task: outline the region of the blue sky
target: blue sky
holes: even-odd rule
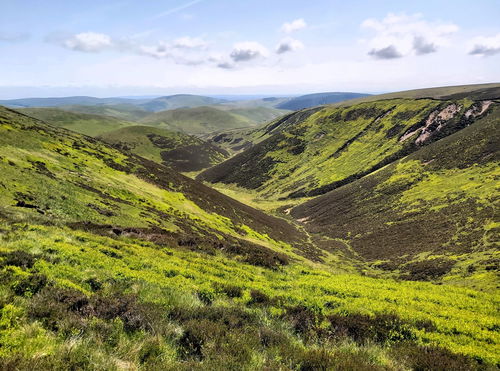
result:
[[[106,1],[26,0],[22,1],[0,0],[0,98],[83,94],[101,96],[185,93],[222,94],[294,94],[322,91],[384,92],[423,87],[500,81],[500,0],[460,1],[419,1],[317,0],[308,2],[291,0],[244,1],[226,0],[157,0],[153,1],[117,0]]]

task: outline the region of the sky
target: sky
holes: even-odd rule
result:
[[[343,91],[376,93],[428,87],[477,83],[500,82],[500,0],[421,0],[417,1],[367,0],[264,0],[92,0],[78,1],[56,0],[0,0],[0,99],[34,96],[53,96],[76,95],[111,96],[154,95],[183,93],[204,94],[301,94],[325,91]]]

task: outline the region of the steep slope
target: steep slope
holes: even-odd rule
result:
[[[153,99],[139,106],[148,111],[156,112],[166,110],[171,110],[181,108],[187,108],[211,105],[225,102],[225,100],[221,99],[195,95],[183,94],[179,94],[177,95],[165,96]]]
[[[228,129],[251,126],[252,122],[244,117],[212,107],[206,106],[201,107],[189,108],[182,108],[157,112],[149,115],[139,121],[143,124],[154,126],[176,131],[180,131],[189,134],[200,134],[207,133],[223,129]]]
[[[163,166],[132,155],[127,155],[100,142],[62,129],[49,126],[21,114],[2,108],[1,115],[0,157],[1,177],[0,213],[10,215],[14,218],[43,220],[95,229],[107,233],[130,233],[150,239],[172,239],[200,241],[200,245],[213,244],[227,251],[236,251],[241,244],[252,251],[260,242],[263,250],[275,255],[270,248],[274,246],[279,250],[286,249],[280,240],[295,243],[304,238],[297,230],[285,221],[268,216],[189,179]],[[234,246],[228,247],[218,240],[222,237]]]
[[[253,145],[261,142],[275,134],[280,132],[293,125],[305,119],[317,111],[322,108],[313,108],[286,114],[268,123],[262,124],[255,127],[247,128],[224,130],[202,135],[200,137],[229,152],[229,153],[234,154],[241,152],[249,148]]]
[[[319,93],[309,94],[297,97],[292,98],[285,102],[276,105],[276,108],[294,111],[317,106],[334,103],[345,101],[347,100],[369,96],[369,94],[356,93],[344,92],[327,92],[325,93]]]
[[[301,120],[291,122],[282,130],[240,154],[200,174],[198,179],[216,183],[234,184],[249,189],[255,189],[264,197],[269,199],[290,198],[320,195],[357,179],[434,141],[469,125],[497,104],[490,101],[480,101],[476,103],[471,100],[392,99],[365,103],[344,107],[325,107]]]
[[[201,170],[220,163],[228,157],[228,153],[198,138],[178,132],[174,132],[162,129],[144,126],[130,126],[130,127],[119,129],[99,136],[99,138],[121,149],[126,150],[145,158],[170,167],[177,171],[184,172],[192,172]]]
[[[470,126],[428,146],[367,176],[314,199],[291,210],[291,215],[301,220],[311,232],[318,233],[344,241],[360,256],[389,271],[397,271],[402,278],[430,280],[445,276],[445,280],[459,282],[467,278],[470,285],[497,287],[499,267],[498,238],[498,183],[500,159],[500,107],[496,106],[490,113]]]
[[[116,118],[114,117],[90,114],[69,112],[54,108],[25,108],[16,110],[27,115],[49,123],[54,126],[61,127],[80,133],[91,136],[95,136],[129,126],[134,125],[134,123]]]

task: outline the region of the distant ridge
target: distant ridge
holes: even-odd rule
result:
[[[279,104],[275,107],[277,108],[291,110],[298,110],[315,106],[334,103],[356,98],[360,98],[365,97],[370,95],[368,94],[359,93],[343,92],[326,92],[324,93],[317,93],[300,96]]]

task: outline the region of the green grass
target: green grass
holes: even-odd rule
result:
[[[122,120],[129,121],[137,121],[151,113],[135,105],[129,104],[106,104],[104,105],[65,105],[56,107],[59,109],[76,113],[81,113],[114,117]]]
[[[54,126],[61,127],[83,134],[91,136],[95,136],[129,126],[134,125],[134,123],[113,117],[84,113],[75,113],[53,108],[26,108],[17,110],[20,112],[46,122]]]
[[[433,111],[453,103],[427,99],[411,100],[395,99],[360,104],[345,108],[325,108],[274,134],[247,151],[222,164],[201,174],[198,179],[212,182],[233,183],[239,186],[257,190],[261,197],[273,200],[298,197],[319,195],[371,172],[387,163],[418,149],[414,144],[416,136],[404,141],[399,139],[412,127],[419,124]],[[464,99],[454,102],[460,107],[460,111],[447,126],[446,130],[457,130],[458,120],[474,102]]]
[[[189,134],[202,134],[224,129],[240,128],[254,125],[253,121],[243,116],[234,114],[228,111],[221,110],[214,107],[204,106],[205,107],[184,108],[162,111],[151,114],[140,120],[142,124],[149,125],[176,131],[180,131]]]
[[[430,280],[456,284],[493,292],[498,290],[498,248],[496,236],[498,232],[495,213],[498,203],[499,156],[498,151],[498,127],[500,111],[497,107],[486,116],[464,129],[422,148],[410,155],[333,191],[295,207],[290,214],[303,221],[310,232],[346,241],[365,261],[405,279]]]
[[[0,107],[0,367],[7,369],[61,369],[282,370],[339,369],[343,370],[492,369],[499,366],[498,257],[494,238],[498,225],[492,214],[498,165],[496,156],[498,110],[495,106],[487,116],[465,128],[319,198],[278,199],[275,195],[291,192],[279,187],[297,181],[286,178],[287,162],[271,162],[276,191],[268,200],[263,197],[273,189],[243,190],[236,185],[224,185],[223,192],[244,202],[238,202],[156,163],[89,138]],[[287,129],[277,131],[276,141],[262,147],[272,158],[294,163],[306,171],[304,152],[318,151],[312,165],[333,164],[339,172],[317,171],[315,187],[373,165],[372,161],[396,151],[399,142],[390,129],[397,125],[401,134],[437,105],[434,100],[396,100],[339,110],[327,108],[314,114],[293,116],[299,123],[282,122]],[[122,136],[139,148],[147,143],[133,139],[138,129],[126,129]],[[279,218],[257,211],[247,204],[269,211],[287,209],[291,214]],[[157,134],[174,144],[187,137],[153,130]],[[342,125],[337,125],[333,115],[340,115]],[[464,109],[473,102],[461,100]],[[304,221],[296,226],[291,217]]]
[[[408,325],[405,336],[422,345],[436,344],[451,350],[494,364],[500,361],[496,350],[500,339],[498,333],[498,296],[452,286],[439,286],[429,283],[405,282],[334,273],[297,264],[275,271],[243,264],[220,255],[211,256],[124,238],[113,239],[57,227],[3,223],[0,238],[2,254],[20,250],[38,256],[31,268],[3,264],[1,294],[3,304],[0,331],[3,346],[0,355],[4,361],[19,358],[34,364],[59,357],[61,352],[66,352],[83,362],[87,359],[94,367],[111,367],[119,363],[129,363],[135,367],[141,364],[140,349],[154,339],[161,344],[153,356],[168,367],[208,367],[206,363],[222,367],[225,357],[242,369],[259,368],[270,362],[285,366],[290,353],[330,347],[331,352],[337,352],[346,347],[341,338],[321,338],[321,328],[327,329],[329,315],[393,313]],[[67,317],[52,319],[60,324],[54,328],[42,321],[52,312],[35,312],[41,322],[33,321],[35,304],[58,287],[69,289],[91,297],[108,297],[120,286],[123,295],[134,295],[140,303],[150,303],[167,315],[164,320],[157,319],[151,324],[156,330],[124,330],[122,321],[130,321],[125,315],[107,319],[74,313],[82,319],[72,317],[71,312],[62,312]],[[214,318],[207,324],[203,316],[218,309],[220,313],[235,311],[241,316],[256,317],[243,329],[230,325],[226,339],[237,352],[249,353],[248,357],[238,359],[231,349],[211,349],[222,346],[209,341],[202,345],[202,359],[184,355],[182,337],[195,324],[185,319],[198,318],[198,326],[214,324],[212,336],[215,341],[221,324]],[[406,361],[389,356],[398,343],[389,340],[382,344],[353,344],[347,353],[365,352],[379,354],[374,361],[365,354],[360,358],[366,366],[370,361],[393,370]],[[295,326],[288,308],[306,308],[304,313],[317,313],[319,323],[310,326],[315,335]],[[252,336],[255,326],[271,331],[282,346],[275,348],[254,343]],[[44,290],[38,287],[15,289],[35,274],[46,277],[51,284]],[[115,332],[100,338],[97,325]],[[230,287],[240,288],[233,299],[225,293]],[[245,343],[240,343],[231,335],[243,337]],[[110,345],[111,335],[118,338]],[[234,317],[231,321],[244,320]]]
[[[101,225],[110,224],[114,226],[141,228],[158,228],[173,232],[181,230],[198,235],[211,235],[221,239],[227,234],[243,239],[247,238],[241,228],[247,224],[257,226],[260,234],[278,235],[262,222],[263,215],[258,215],[259,222],[250,215],[254,210],[245,210],[230,199],[199,185],[161,166],[146,162],[139,158],[133,158],[100,142],[66,131],[41,124],[32,119],[7,110],[0,110],[0,127],[0,187],[4,189],[0,195],[0,204],[4,213],[26,220],[41,218],[62,223],[88,222]],[[270,239],[266,236],[260,243],[270,247]],[[286,229],[288,225],[281,223]]]
[[[106,133],[98,137],[113,145],[160,164],[164,164],[182,172],[197,172],[221,162],[228,157],[228,154],[216,147],[209,144],[198,138],[179,132],[145,126],[132,126]]]

